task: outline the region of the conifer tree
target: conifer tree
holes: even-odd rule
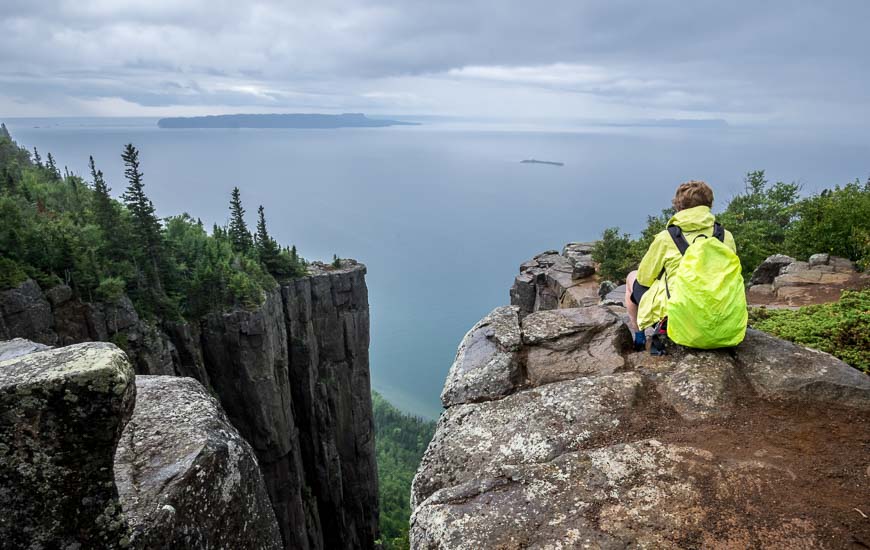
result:
[[[50,151],[47,156],[46,168],[49,170],[51,176],[55,181],[59,181],[61,178],[59,170],[53,157]]]
[[[4,138],[10,140],[8,141],[12,141],[12,137],[4,123],[0,123],[0,138]]]
[[[144,257],[147,274],[154,289],[159,295],[163,294],[158,265],[161,246],[161,227],[152,202],[145,194],[144,190],[143,175],[139,168],[138,150],[131,144],[127,144],[122,155],[125,166],[125,176],[129,183],[123,195],[123,199],[132,216],[132,221],[134,233],[144,251]]]
[[[111,190],[105,180],[102,171],[96,169],[94,159],[90,155],[89,163],[94,189],[93,209],[94,213],[94,219],[102,231],[108,244],[107,251],[109,256],[118,259],[118,255],[124,256],[124,245],[120,241],[121,237],[120,228],[121,222],[119,214],[114,201],[109,194]]]
[[[280,249],[277,243],[272,239],[267,230],[264,213],[264,208],[261,204],[258,209],[258,218],[256,234],[256,248],[260,261],[265,267],[268,272],[274,275],[279,271],[280,265]]]
[[[36,147],[34,147],[33,150],[33,159],[36,166],[40,168],[43,168],[42,160],[40,155]]]
[[[237,252],[247,252],[251,249],[253,244],[251,235],[247,228],[244,218],[245,211],[241,203],[239,187],[234,187],[231,194],[230,210],[231,214],[228,231],[230,239],[233,249]]]

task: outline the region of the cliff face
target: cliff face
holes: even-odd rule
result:
[[[255,451],[286,548],[371,548],[378,534],[378,505],[368,360],[369,324],[365,266],[347,260],[339,270],[313,265],[308,275],[269,293],[259,309],[211,315],[197,323],[168,323],[156,326],[141,320],[126,297],[117,304],[85,303],[75,299],[65,286],[43,293],[32,280],[18,288],[0,293],[0,340],[21,337],[54,346],[93,340],[111,340],[125,348],[138,374],[191,376],[215,392],[232,423]]]
[[[597,286],[572,274],[580,259],[550,251],[523,265],[512,292],[514,305],[498,308],[473,327],[462,341],[441,397],[445,410],[415,478],[412,490],[411,544],[414,549],[517,548],[838,548],[870,542],[870,525],[858,511],[868,506],[870,478],[865,470],[870,436],[870,378],[835,358],[750,329],[743,344],[728,350],[701,351],[671,347],[667,356],[657,357],[632,350],[621,306],[580,305],[576,293]]]
[[[123,548],[148,550],[158,548],[244,548],[276,550],[284,546],[254,451],[227,419],[220,405],[195,379],[172,376],[135,376],[126,354],[110,343],[86,343],[53,349],[23,340],[0,342],[0,404],[4,413],[0,419],[0,504],[5,514],[0,520],[0,545],[4,548]]]

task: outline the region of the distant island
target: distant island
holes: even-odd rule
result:
[[[564,166],[564,163],[560,162],[552,161],[547,161],[532,159],[521,160],[521,163],[532,164],[543,164],[557,166]]]
[[[320,114],[303,114],[242,114],[188,117],[177,117],[165,118],[158,120],[158,127],[170,129],[191,128],[286,128],[309,129],[329,129],[351,127],[384,127],[400,125],[419,125],[415,122],[408,122],[385,119],[371,119],[360,113],[347,113],[338,115]]]

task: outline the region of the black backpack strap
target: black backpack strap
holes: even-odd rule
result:
[[[725,231],[722,225],[717,222],[714,222],[713,229],[713,237],[719,240],[724,243],[725,237]]]
[[[674,243],[677,247],[681,255],[684,255],[689,246],[689,244],[683,235],[680,227],[675,225],[669,225],[667,229]]]

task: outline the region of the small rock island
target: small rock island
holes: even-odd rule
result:
[[[337,115],[308,113],[296,113],[294,114],[240,114],[161,118],[157,123],[159,128],[169,129],[210,128],[281,128],[304,129],[330,129],[352,127],[384,127],[400,125],[419,125],[419,123],[384,119],[372,119],[361,113],[346,113]]]
[[[556,166],[564,166],[563,162],[552,161],[548,161],[533,159],[526,159],[521,161],[521,163],[526,164],[542,164]]]

